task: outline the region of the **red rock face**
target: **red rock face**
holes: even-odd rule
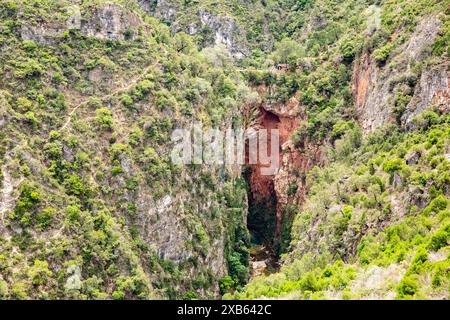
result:
[[[273,182],[274,176],[272,175],[265,175],[261,174],[261,168],[269,166],[260,163],[258,158],[258,163],[251,165],[251,173],[249,179],[250,190],[251,190],[254,199],[257,200],[269,199],[274,196],[274,186]],[[276,115],[272,113],[267,111],[262,107],[260,107],[260,113],[256,130],[261,129],[268,129],[268,152],[272,152],[271,147],[271,129],[279,129],[280,123],[280,118]],[[248,155],[247,160],[248,162]]]
[[[250,166],[251,171],[248,178],[252,198],[257,201],[264,202],[268,205],[272,204],[274,199],[276,199],[276,223],[274,239],[276,241],[280,239],[283,219],[283,208],[290,203],[300,207],[306,192],[305,178],[307,171],[320,161],[320,146],[313,146],[306,143],[301,151],[296,145],[295,147],[291,139],[294,133],[303,121],[306,121],[306,116],[304,111],[299,104],[298,94],[283,104],[279,104],[274,106],[270,105],[262,104],[259,109],[259,117],[257,123],[253,126],[255,130],[262,129],[267,129],[270,143],[270,129],[278,129],[280,134],[279,159],[280,166],[277,172],[273,175],[262,175],[260,169],[265,166],[259,163]],[[261,92],[265,90],[259,88]]]
[[[368,88],[371,83],[371,73],[375,72],[372,64],[367,53],[360,61],[356,61],[353,71],[352,91],[355,103],[357,109],[361,109],[365,105],[367,97]]]

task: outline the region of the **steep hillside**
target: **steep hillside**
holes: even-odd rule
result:
[[[1,110],[1,193],[0,295],[11,298],[150,298],[215,297],[218,292],[218,280],[227,274],[227,256],[246,254],[246,193],[240,177],[227,168],[191,166],[181,167],[170,163],[170,130],[195,120],[211,125],[223,126],[237,113],[248,89],[226,55],[218,51],[199,52],[188,37],[181,34],[173,37],[165,26],[140,12],[136,6],[130,8],[113,3],[85,1],[77,10],[70,1],[7,1],[1,3]]]
[[[315,1],[315,5],[306,11],[307,18],[302,29],[281,43],[272,56],[278,62],[288,63],[287,68],[272,81],[263,76],[259,78],[253,74],[250,80],[270,87],[265,110],[281,110],[299,123],[292,137],[283,144],[283,164],[274,178],[274,195],[277,199],[278,231],[275,241],[283,253],[281,271],[253,279],[244,291],[225,296],[238,298],[325,299],[371,299],[416,298],[448,299],[449,287],[449,168],[449,127],[448,2],[389,1],[377,5],[361,1]]]
[[[1,0],[0,11],[0,299],[200,299],[211,298],[366,299],[450,298],[450,204],[449,1],[429,0],[234,0],[230,1],[132,0]],[[229,128],[280,130],[280,166],[274,175],[261,175],[261,163],[238,166],[195,164],[179,165],[170,161],[175,142],[170,138],[175,128],[191,128],[194,123],[224,131]]]

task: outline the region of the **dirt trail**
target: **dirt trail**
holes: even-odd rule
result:
[[[1,225],[4,225],[4,216],[6,212],[13,210],[15,200],[13,195],[15,184],[7,167],[8,162],[10,161],[9,157],[6,157],[6,163],[0,168],[3,176],[3,180],[2,187],[0,191],[0,213]],[[155,62],[144,69],[139,75],[127,82],[127,84],[114,90],[107,95],[103,96],[103,100],[114,96],[117,94],[128,91],[134,85],[138,82],[144,79],[150,69],[154,67],[159,65],[159,62]],[[87,99],[74,106],[68,114],[67,119],[63,125],[58,131],[62,131],[71,123],[72,117],[77,111],[78,109],[82,107],[88,103],[90,98]]]
[[[158,62],[151,65],[144,69],[142,73],[128,82],[126,86],[118,88],[110,93],[110,94],[103,96],[103,99],[106,99],[115,96],[116,94],[124,92],[129,90],[135,84],[140,81],[144,79],[150,69],[158,65],[160,63]],[[90,98],[88,98],[72,108],[64,125],[57,131],[61,131],[65,129],[70,123],[72,119],[73,114],[80,108],[85,105],[88,104]]]
[[[14,199],[12,195],[14,189],[12,179],[10,174],[5,164],[1,169],[3,176],[3,181],[2,188],[0,194],[0,201],[1,199],[0,206],[0,213],[2,224],[3,225],[4,220],[4,216],[6,212],[12,210],[14,205]]]

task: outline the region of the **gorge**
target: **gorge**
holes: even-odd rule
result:
[[[140,0],[2,0],[0,10],[0,299],[449,299],[450,239],[450,153],[449,2],[440,0],[232,0],[228,1]],[[279,167],[273,175],[261,174],[267,164],[250,162],[248,150],[244,166],[208,163],[174,163],[170,157],[175,143],[171,134],[177,129],[189,128],[195,123],[202,123],[204,129],[217,128],[221,133],[231,128],[268,130],[268,152],[272,154],[271,131],[279,131]]]

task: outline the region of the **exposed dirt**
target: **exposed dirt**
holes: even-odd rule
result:
[[[13,190],[14,188],[12,179],[6,165],[4,165],[1,169],[3,176],[3,182],[1,191],[0,196],[1,196],[0,201],[1,199],[0,206],[0,214],[2,225],[3,225],[5,213],[13,209],[14,201],[14,199],[12,195],[13,194]]]

